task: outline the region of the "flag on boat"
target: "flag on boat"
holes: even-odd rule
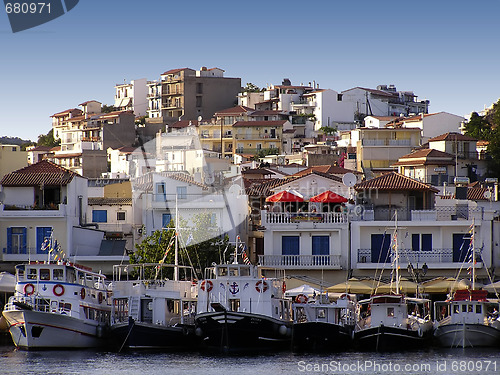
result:
[[[249,265],[251,264],[250,260],[246,252],[246,247],[245,245],[241,243],[239,246],[241,250],[242,258],[244,264]]]
[[[189,247],[189,245],[193,240],[194,239],[192,233],[190,233],[187,239],[185,244],[187,248],[188,245]]]

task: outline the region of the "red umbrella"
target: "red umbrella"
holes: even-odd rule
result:
[[[349,200],[329,190],[315,196],[311,197],[309,201],[312,202],[333,203],[344,203],[348,201]]]
[[[266,198],[266,202],[304,202],[303,196],[297,195],[289,191],[285,190],[274,194]]]

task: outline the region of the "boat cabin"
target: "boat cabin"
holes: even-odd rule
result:
[[[440,323],[452,324],[456,323],[460,324],[464,323],[469,324],[487,324],[490,322],[495,321],[498,317],[500,305],[498,301],[492,301],[487,299],[487,291],[483,290],[457,290],[450,301],[435,302],[435,314],[436,320]]]

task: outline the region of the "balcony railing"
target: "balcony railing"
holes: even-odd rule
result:
[[[342,224],[347,222],[347,218],[346,214],[334,212],[318,213],[307,212],[301,213],[272,212],[264,211],[262,213],[262,225],[271,224],[296,224],[300,222],[310,222],[334,224]]]
[[[261,133],[263,134],[240,135],[238,134],[235,135],[235,139],[238,140],[254,140],[265,139],[274,140],[272,139],[278,140],[280,139],[279,135],[275,135],[267,134]]]
[[[0,217],[43,217],[47,216],[51,217],[58,216],[56,217],[64,216],[66,212],[66,204],[47,204],[42,206],[34,205],[0,205]]]
[[[303,268],[307,269],[316,268],[316,269],[320,268],[341,269],[340,260],[340,255],[259,255],[259,264],[264,267],[280,268],[285,269],[292,269]]]
[[[463,206],[437,207],[431,210],[413,210],[405,208],[385,208],[366,206],[354,215],[353,216],[353,220],[358,221],[390,221],[394,220],[396,211],[397,213],[398,220],[403,221],[444,221],[467,220],[471,220],[474,218],[477,220],[483,220],[483,207],[470,208],[467,206]]]
[[[401,139],[397,140],[391,139],[363,139],[362,141],[362,145],[365,146],[410,146],[411,144],[411,140],[409,139]]]
[[[440,263],[453,263],[454,259],[453,249],[444,248],[446,249],[434,249],[426,251],[424,250],[400,249],[398,252],[399,256],[399,262],[403,268],[405,264],[422,265],[425,263],[429,264]],[[391,263],[394,259],[394,253],[388,254],[386,259],[381,259],[378,252],[372,253],[372,249],[358,249],[358,256],[357,263],[370,263],[374,264],[383,263]],[[455,261],[455,263],[462,263],[462,261],[458,262]],[[480,257],[478,253],[478,258],[480,261]]]

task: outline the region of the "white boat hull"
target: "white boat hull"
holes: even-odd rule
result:
[[[24,349],[63,348],[92,348],[99,347],[102,343],[101,334],[102,328],[96,321],[80,319],[65,315],[28,310],[13,310],[3,312],[9,326],[9,331],[16,347]]]
[[[435,332],[434,335],[440,345],[444,347],[492,347],[497,346],[500,342],[500,330],[491,326],[479,324],[457,323],[450,324],[445,324],[438,327]]]

